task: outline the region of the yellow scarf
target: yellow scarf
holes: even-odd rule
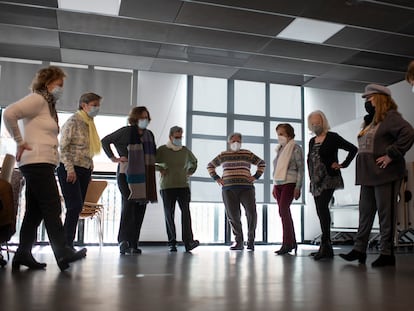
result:
[[[88,125],[89,131],[89,144],[90,156],[92,157],[95,155],[99,154],[101,149],[101,142],[99,137],[94,123],[93,118],[89,117],[87,113],[83,110],[78,110],[78,112],[77,112],[84,122]]]

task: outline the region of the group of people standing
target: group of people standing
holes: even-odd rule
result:
[[[151,120],[149,112],[145,106],[133,107],[128,118],[128,126],[123,127],[100,140],[93,119],[98,114],[102,99],[97,93],[85,93],[80,97],[78,111],[62,126],[60,142],[58,142],[59,129],[56,105],[62,94],[66,75],[59,67],[49,66],[38,71],[31,85],[32,93],[7,107],[3,115],[5,124],[17,144],[16,158],[26,182],[26,209],[20,232],[20,244],[13,259],[12,268],[17,270],[22,265],[32,269],[44,269],[47,264],[36,261],[31,252],[39,224],[43,219],[58,266],[62,271],[68,268],[69,264],[86,256],[86,249],[75,250],[74,243],[77,224],[93,169],[93,156],[100,152],[101,147],[109,158],[117,164],[117,183],[122,196],[122,207],[118,238],[120,254],[140,254],[139,238],[147,203],[157,201],[155,172],[160,171],[160,192],[163,199],[169,251],[177,252],[177,240],[174,219],[176,201],[181,209],[182,239],[187,253],[199,245],[199,241],[194,239],[191,222],[190,207],[191,195],[188,179],[197,169],[197,159],[189,149],[182,145],[183,128],[177,126],[171,127],[167,143],[157,148],[153,134],[147,127]],[[310,191],[313,195],[322,233],[319,251],[311,254],[315,260],[330,259],[334,256],[330,235],[330,215],[329,206],[335,190],[344,187],[340,170],[347,167],[356,155],[356,184],[361,185],[359,226],[355,246],[349,254],[339,254],[344,260],[365,263],[367,245],[375,214],[378,210],[380,225],[380,257],[371,264],[375,267],[395,265],[393,250],[396,209],[400,184],[406,172],[404,156],[414,143],[414,129],[400,114],[388,88],[370,83],[363,94],[367,112],[362,129],[358,135],[358,148],[331,130],[328,121],[323,111],[315,111],[308,115],[308,127],[314,135],[309,142],[307,159],[310,181]],[[266,166],[265,162],[249,150],[242,149],[242,133],[231,133],[228,138],[228,148],[207,164],[208,173],[221,187],[226,214],[235,238],[230,250],[244,250],[240,204],[245,208],[247,219],[247,249],[253,252],[257,219],[254,181],[260,178]],[[291,202],[301,196],[305,162],[302,148],[294,140],[294,128],[286,122],[276,126],[278,145],[273,165],[273,195],[277,201],[283,229],[282,247],[274,253],[282,255],[298,250],[290,209]],[[60,218],[61,209],[60,196],[55,176],[55,167],[67,210],[64,225]],[[410,84],[414,84],[414,63],[409,66],[406,79]],[[348,153],[342,163],[338,158],[340,148]],[[223,173],[220,177],[216,171],[219,166],[223,166]],[[257,167],[256,173],[251,174],[251,164]],[[19,127],[18,120],[22,120],[23,127]],[[111,146],[116,147],[116,156]]]

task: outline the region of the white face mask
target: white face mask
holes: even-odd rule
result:
[[[56,101],[58,101],[63,95],[63,88],[58,86],[56,87],[50,92],[53,96]]]
[[[278,135],[278,141],[280,145],[285,146],[287,143],[287,138],[284,136],[282,136]]]
[[[172,142],[172,144],[178,147],[181,147],[182,145],[182,139],[178,138],[174,138]]]
[[[412,91],[414,94],[414,86],[413,84]]]
[[[230,144],[230,149],[235,152],[239,151],[241,147],[241,143],[237,142],[234,142]]]
[[[92,117],[92,118],[97,116],[99,112],[99,107],[96,106],[92,106],[89,112],[86,113],[91,117]]]
[[[139,119],[138,122],[138,127],[141,129],[146,129],[149,123],[148,119]]]

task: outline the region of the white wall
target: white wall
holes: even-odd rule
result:
[[[185,75],[169,74],[140,71],[138,77],[138,101],[137,106],[146,106],[150,113],[152,120],[148,128],[154,133],[157,145],[158,146],[165,144],[168,139],[169,129],[175,125],[182,126],[185,132],[186,118],[186,103],[187,79]],[[142,228],[140,241],[167,241],[167,236],[165,226],[162,199],[159,194],[159,185],[157,185],[158,197],[158,203],[147,205],[147,209]],[[176,219],[177,239],[181,241],[181,223],[180,218],[181,214],[177,206]],[[157,183],[159,180],[159,176],[157,172]]]
[[[355,129],[351,128],[355,125],[355,120],[361,119],[361,116],[364,115],[364,103],[359,94],[316,89],[312,88],[305,88],[304,99],[305,106],[304,110],[305,120],[304,154],[306,159],[308,152],[308,142],[312,136],[308,128],[307,117],[313,110],[320,110],[324,112],[328,120],[333,131],[337,132],[342,136],[347,139],[355,138],[352,142],[356,144],[356,138],[359,128],[358,124]],[[312,240],[321,232],[313,197],[309,190],[309,176],[306,170],[305,179],[305,199],[304,224],[304,240]],[[349,177],[345,183],[345,189],[341,191],[346,191],[348,183],[353,186],[352,180],[354,175],[353,168],[349,167],[343,173]],[[346,124],[350,125],[351,129],[345,130],[341,127]],[[341,154],[339,154],[340,159],[341,161]],[[357,124],[361,123],[357,120]]]

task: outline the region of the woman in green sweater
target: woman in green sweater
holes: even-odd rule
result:
[[[197,167],[197,159],[189,149],[182,145],[182,140],[183,128],[175,126],[170,129],[168,142],[157,149],[156,156],[156,169],[160,171],[161,175],[160,184],[160,193],[162,197],[164,206],[165,219],[169,248],[171,252],[176,252],[177,248],[176,231],[174,219],[175,209],[175,205],[177,201],[181,210],[182,224],[182,239],[184,243],[186,252],[190,251],[199,245],[199,241],[193,239],[193,236],[189,203],[191,199],[191,194],[189,186],[188,177],[196,171]]]

